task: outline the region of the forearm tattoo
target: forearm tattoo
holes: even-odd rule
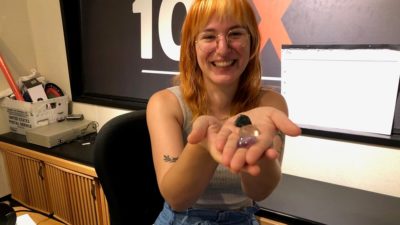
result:
[[[164,155],[164,161],[167,162],[173,163],[177,161],[178,159],[178,157],[172,157],[168,155]]]
[[[281,140],[281,144],[282,142],[279,152],[282,154],[283,153],[285,144],[285,135],[280,131],[278,131],[277,134],[280,138]]]

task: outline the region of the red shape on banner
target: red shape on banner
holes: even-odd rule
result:
[[[255,6],[261,18],[259,25],[259,29],[261,34],[261,51],[264,47],[270,38],[276,53],[280,60],[281,56],[281,48],[283,44],[292,44],[292,42],[283,23],[281,19],[285,13],[287,9],[291,3],[291,0],[253,0]]]
[[[10,87],[14,94],[17,100],[24,101],[24,99],[19,89],[15,83],[15,82],[8,69],[3,59],[0,54],[0,68],[2,71],[5,77],[8,82]]]

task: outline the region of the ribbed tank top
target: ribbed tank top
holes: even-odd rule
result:
[[[236,174],[231,173],[225,166],[219,165],[216,170],[213,177],[210,182],[208,186],[204,192],[193,206],[193,208],[207,208],[230,209],[237,209],[253,205],[252,204],[252,200],[245,195],[241,187],[241,183],[240,176]],[[186,142],[188,134],[190,133],[192,126],[191,119],[192,121],[192,114],[190,110],[186,104],[183,98],[179,86],[175,86],[167,89],[170,91],[176,96],[182,109],[184,121],[183,126],[183,140]]]

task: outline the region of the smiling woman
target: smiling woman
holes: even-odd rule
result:
[[[279,129],[287,135],[296,136],[300,134],[300,129],[287,118],[287,107],[284,99],[279,93],[261,88],[260,37],[258,26],[253,10],[248,0],[195,0],[186,17],[182,29],[180,63],[176,86],[159,91],[152,95],[147,106],[147,122],[150,135],[154,166],[160,191],[165,201],[164,208],[154,224],[158,225],[178,223],[184,225],[188,224],[207,223],[241,225],[258,224],[255,214],[259,208],[255,202],[266,198],[275,188],[281,177],[280,165],[284,139],[277,135]],[[251,121],[251,125],[240,128],[235,125],[235,121],[244,117]]]

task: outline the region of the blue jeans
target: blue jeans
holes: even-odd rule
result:
[[[179,212],[173,211],[169,205],[166,202],[163,209],[160,213],[154,224],[155,225],[259,225],[256,219],[254,213],[260,208],[256,205],[244,208],[240,210],[234,210],[200,209],[189,209],[183,212]]]

